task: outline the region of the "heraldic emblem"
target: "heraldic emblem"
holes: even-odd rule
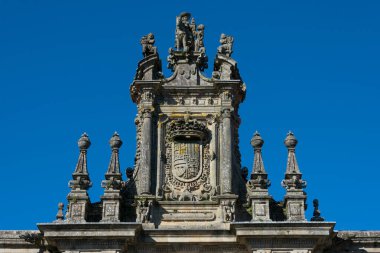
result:
[[[165,199],[170,200],[205,200],[210,198],[212,189],[209,180],[209,163],[210,165],[209,144],[210,134],[205,124],[196,120],[188,120],[172,120],[167,126],[167,136],[165,145],[166,149],[165,182],[163,189]]]

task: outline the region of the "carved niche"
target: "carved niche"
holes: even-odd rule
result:
[[[196,120],[174,120],[168,123],[166,127],[165,150],[166,148],[165,182],[163,186],[164,200],[193,201],[209,200],[211,196],[215,195],[215,188],[210,183],[210,158],[209,149],[210,133],[205,124]]]

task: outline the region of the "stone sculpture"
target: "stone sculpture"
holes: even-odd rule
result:
[[[312,216],[311,221],[324,221],[324,219],[325,218],[321,217],[321,213],[319,209],[319,203],[318,199],[314,199],[313,202],[314,211],[313,212],[313,218]]]
[[[233,52],[232,48],[234,39],[233,38],[232,36],[228,36],[224,34],[221,34],[220,39],[219,41],[221,45],[218,48],[218,53],[225,55],[228,57],[230,57]]]
[[[254,158],[251,176],[247,178],[248,170],[241,165],[238,134],[240,123],[239,108],[245,97],[246,87],[240,76],[236,61],[231,58],[233,37],[222,34],[213,66],[213,78],[206,77],[202,72],[207,66],[207,58],[204,43],[204,26],[196,24],[189,13],[182,13],[176,17],[175,47],[169,50],[168,66],[173,72],[171,76],[165,78],[161,72],[161,61],[155,48],[153,34],[148,34],[141,39],[143,58],[138,64],[135,78],[130,87],[131,98],[137,106],[136,124],[136,151],[133,168],[126,169],[127,180],[122,180],[118,154],[123,142],[116,132],[110,140],[111,158],[102,185],[104,192],[100,202],[91,203],[87,191],[91,184],[87,167],[87,150],[91,143],[85,133],[78,142],[80,152],[78,162],[70,184],[71,190],[68,196],[66,219],[62,218],[63,206],[60,204],[56,222],[38,225],[42,233],[40,237],[28,235],[24,238],[32,242],[41,241],[52,247],[52,252],[165,252],[224,252],[245,253],[288,252],[299,253],[322,252],[334,234],[332,222],[306,222],[304,211],[306,198],[303,188],[306,184],[299,169],[295,156],[296,137],[290,132],[284,141],[289,153],[283,185],[286,190],[285,199],[276,202],[268,192],[270,183],[262,158],[262,149],[264,142],[259,133],[255,133],[251,141],[254,152]],[[314,202],[314,220],[321,221],[318,202]]]
[[[150,55],[156,54],[157,53],[157,49],[154,45],[155,41],[154,36],[152,33],[149,33],[141,38],[140,42],[142,46],[142,52],[144,57],[146,57]]]
[[[194,31],[190,28],[192,28],[190,24],[189,25],[189,20],[191,16],[190,13],[184,12],[183,11],[176,19],[176,23],[175,44],[175,48],[178,50],[185,51],[183,52],[188,52],[194,48],[194,35],[193,37]]]

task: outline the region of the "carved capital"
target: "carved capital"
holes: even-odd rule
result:
[[[146,109],[142,110],[141,114],[142,118],[151,118],[153,113],[153,110],[149,109]]]
[[[211,124],[217,123],[217,116],[214,114],[209,114],[206,116],[206,120],[208,125],[213,125]]]
[[[163,124],[167,122],[168,122],[169,118],[167,114],[160,113],[158,117],[158,120],[159,124]]]
[[[141,99],[144,101],[153,101],[155,96],[155,95],[152,90],[143,90],[142,94],[141,95]]]
[[[231,118],[231,113],[232,113],[231,109],[226,108],[225,110],[224,108],[221,112],[221,118],[223,119],[227,118]]]

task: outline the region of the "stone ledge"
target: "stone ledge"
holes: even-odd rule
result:
[[[37,252],[38,248],[36,245],[30,243],[25,241],[25,240],[20,238],[19,236],[26,233],[39,233],[39,231],[37,230],[2,230],[4,231],[0,231],[0,252],[10,252],[6,250],[11,250],[17,252],[19,252],[16,250],[21,250],[24,252]]]
[[[276,238],[283,237],[292,237],[296,236],[309,237],[313,237],[328,236],[332,234],[335,223],[333,222],[291,222],[288,221],[284,222],[236,222],[231,224],[232,229],[236,230],[236,236],[247,237],[252,237],[275,236]]]

